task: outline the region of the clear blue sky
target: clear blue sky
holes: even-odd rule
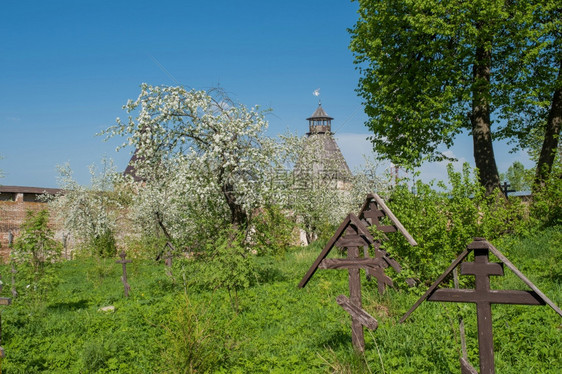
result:
[[[113,124],[117,116],[125,117],[122,105],[138,96],[140,84],[144,82],[155,85],[182,85],[198,89],[221,86],[236,100],[248,106],[258,105],[271,109],[269,135],[275,135],[287,130],[304,134],[307,129],[306,118],[315,111],[318,99],[311,93],[319,87],[324,110],[334,118],[333,126],[341,148],[352,168],[361,162],[361,153],[369,152],[368,131],[364,125],[366,118],[355,90],[359,76],[348,48],[350,38],[347,31],[356,21],[358,4],[343,0],[227,1],[49,1],[3,0],[0,16],[0,153],[0,168],[5,174],[0,183],[6,185],[57,187],[56,165],[69,162],[78,181],[85,184],[89,182],[87,166],[98,162],[105,156],[112,158],[120,169],[125,169],[132,150],[114,151],[119,141],[105,142],[95,134]],[[461,159],[473,162],[471,138],[463,135],[452,152]],[[516,159],[525,159],[524,155],[509,155],[506,147],[496,147],[498,166],[502,172]],[[429,165],[421,169],[425,179],[438,178],[443,174],[443,165]]]

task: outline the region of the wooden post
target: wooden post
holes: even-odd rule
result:
[[[173,255],[175,251],[175,249],[171,243],[167,242],[165,247],[166,247],[165,261],[166,269],[166,275],[170,277],[174,285],[176,282],[172,271],[173,259]]]
[[[382,271],[384,266],[388,267],[387,259],[381,258],[359,257],[359,249],[374,243],[375,241],[365,225],[354,214],[349,214],[314,262],[299,284],[301,288],[305,286],[317,269],[348,269],[350,298],[348,299],[343,295],[338,296],[337,301],[340,306],[350,314],[352,321],[352,341],[354,348],[360,352],[364,352],[365,346],[363,326],[373,330],[377,328],[378,322],[362,309],[360,273],[361,269]],[[336,245],[347,249],[347,258],[327,259],[329,253]]]
[[[562,316],[562,310],[558,307],[515,267],[499,250],[482,238],[475,238],[444,273],[434,282],[426,292],[410,309],[401,319],[401,324],[424,300],[442,302],[463,302],[476,303],[477,315],[478,338],[480,358],[480,374],[495,374],[493,344],[493,338],[491,314],[491,304],[549,305],[555,312]],[[533,291],[505,290],[490,290],[490,276],[503,276],[503,269],[504,265],[513,272]],[[437,288],[450,273],[460,264],[461,270],[461,275],[473,275],[475,279],[475,289],[441,289]],[[461,357],[461,374],[477,374],[476,370],[469,364],[466,358]],[[474,262],[462,262],[470,252],[474,252]],[[498,263],[489,262],[489,256],[490,252],[502,262]]]
[[[117,260],[116,263],[121,263],[122,265],[123,274],[121,278],[124,286],[124,292],[125,298],[129,296],[130,285],[128,284],[127,279],[126,264],[132,262],[132,260],[125,260],[126,254],[123,250],[120,254],[121,260]]]
[[[17,272],[17,271],[13,262],[12,260],[11,262],[11,274],[12,272],[11,281],[12,285],[11,292],[14,299],[18,296],[15,285],[15,275]]]
[[[0,305],[11,305],[11,298],[1,297],[0,298]],[[0,345],[2,341],[2,327],[1,312],[0,314]],[[5,353],[3,347],[0,346],[0,359],[5,357]],[[1,275],[0,278],[0,292],[1,292],[3,288],[3,284],[1,281]]]
[[[350,298],[350,302],[358,308],[362,308],[360,274],[359,268],[350,268],[348,270]],[[365,346],[363,327],[360,321],[352,315],[352,342],[355,348],[364,353]],[[349,259],[357,259],[359,256],[359,252],[357,247],[349,247],[347,253]]]
[[[468,365],[468,358],[466,342],[466,337],[464,325],[464,321],[462,317],[463,316],[459,316],[459,329],[461,345],[461,351],[462,355],[461,359],[461,366],[464,364],[462,360],[463,359],[465,360]],[[453,275],[454,285],[455,289],[459,289],[458,271],[455,267],[453,270]]]

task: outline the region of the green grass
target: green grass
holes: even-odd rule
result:
[[[383,296],[378,296],[376,284],[363,281],[363,307],[380,322],[377,332],[365,332],[366,351],[364,356],[356,355],[351,346],[350,317],[335,302],[336,295],[347,294],[347,272],[342,270],[319,270],[303,290],[296,286],[318,254],[320,246],[294,249],[282,258],[258,258],[260,275],[251,287],[239,293],[241,311],[237,313],[232,309],[228,293],[223,289],[211,290],[199,286],[188,262],[176,261],[174,265],[175,284],[165,273],[164,265],[147,260],[136,259],[127,267],[132,296],[124,299],[120,265],[114,259],[102,260],[86,258],[54,264],[51,287],[42,295],[37,295],[23,278],[25,269],[18,274],[18,292],[22,295],[9,306],[2,306],[2,344],[7,354],[1,365],[2,373],[114,373],[189,372],[201,372],[236,373],[370,373],[459,373],[459,352],[458,315],[465,316],[470,363],[478,367],[475,307],[468,304],[422,303],[403,325],[397,322],[425,290],[425,286],[415,290],[390,290]],[[562,373],[562,319],[550,307],[495,305],[493,311],[496,373]],[[559,226],[526,239],[510,238],[494,244],[557,305],[562,305],[562,234]],[[506,276],[492,280],[495,288],[526,289],[525,285],[506,269]],[[3,265],[0,269],[5,283],[2,296],[10,297],[9,268]],[[98,312],[99,307],[115,306],[115,312]]]

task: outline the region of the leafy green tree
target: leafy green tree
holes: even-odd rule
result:
[[[525,169],[524,165],[520,161],[515,161],[508,169],[504,176],[502,173],[502,179],[507,180],[511,188],[517,191],[522,191],[530,189],[530,170]]]
[[[57,258],[60,252],[60,245],[55,241],[53,231],[49,226],[49,212],[45,209],[35,212],[27,211],[25,220],[21,226],[21,236],[16,239],[14,246],[14,258],[19,262],[28,262],[32,268],[34,281],[38,281],[43,276],[45,266]]]
[[[396,163],[413,167],[426,160],[440,160],[448,158],[437,150],[440,145],[451,146],[456,135],[465,130],[469,130],[473,137],[475,164],[479,170],[479,180],[489,193],[500,184],[493,148],[492,139],[513,139],[523,146],[530,128],[544,127],[545,152],[550,155],[559,135],[560,79],[557,75],[560,64],[560,6],[554,1],[452,1],[442,2],[433,0],[423,1],[403,0],[397,1],[359,0],[359,20],[351,31],[352,39],[350,46],[362,75],[358,91],[365,101],[366,111],[370,118],[367,124],[374,133],[372,140],[376,150]],[[551,163],[548,158],[538,165]]]

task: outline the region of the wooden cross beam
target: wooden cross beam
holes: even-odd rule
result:
[[[395,232],[400,232],[412,246],[416,246],[417,243],[387,206],[382,198],[377,194],[368,194],[358,216],[360,220],[368,226],[372,226],[378,231],[383,233],[383,237],[386,238],[386,233]],[[369,280],[373,277],[377,279],[379,293],[383,295],[386,286],[393,286],[392,280],[384,274],[381,269],[376,270],[367,269],[367,279]],[[376,240],[373,244],[376,258],[385,258],[387,263],[384,268],[391,266],[397,273],[401,273],[401,267],[395,259],[391,257],[388,253],[380,248],[382,241]],[[386,217],[389,219],[391,224],[387,225],[382,223],[382,219]],[[405,281],[411,286],[415,284],[414,280],[409,278]],[[364,252],[366,257],[369,255],[368,251],[365,247]]]
[[[399,231],[413,247],[418,244],[408,232],[397,218],[388,207],[383,200],[378,194],[374,193],[375,194],[368,194],[367,197],[359,214],[359,218],[367,223],[369,226],[372,225],[376,226],[379,231],[386,233]],[[384,225],[379,221],[384,217],[388,217],[392,224],[389,226]]]
[[[506,182],[504,180],[504,182],[501,186],[500,184],[501,189],[507,199],[508,195],[508,193],[515,192],[517,191],[513,189],[509,189],[510,185]]]
[[[476,238],[467,248],[412,307],[402,318],[399,322],[403,322],[424,300],[443,302],[462,302],[475,303],[477,310],[477,320],[480,361],[480,374],[495,374],[494,360],[491,304],[549,305],[562,317],[562,311],[551,301],[533,284],[498,250],[482,238]],[[514,272],[521,280],[530,287],[533,291],[503,290],[490,290],[490,276],[503,276],[503,269],[504,265]],[[475,289],[437,289],[437,287],[453,269],[460,265],[462,275],[473,275],[475,279]],[[476,372],[466,360],[461,360],[462,374]],[[461,262],[471,251],[474,252],[474,262]],[[491,251],[502,263],[489,263],[489,255]]]
[[[130,285],[128,284],[127,279],[126,264],[132,262],[132,260],[125,260],[126,254],[123,250],[120,254],[121,260],[117,260],[116,263],[121,263],[122,265],[123,274],[121,278],[122,281],[124,286],[124,292],[125,298],[129,296]]]
[[[347,269],[348,273],[350,298],[340,295],[336,300],[350,315],[352,319],[352,343],[358,351],[363,352],[365,348],[363,326],[376,330],[378,325],[377,321],[362,309],[360,269],[380,271],[384,276],[383,265],[389,266],[384,258],[361,258],[359,248],[371,245],[375,241],[366,226],[353,214],[349,214],[344,221],[336,231],[335,235],[331,238],[307,273],[299,283],[299,287],[304,287],[318,268],[323,269]],[[347,250],[347,259],[327,259],[329,252],[335,247],[337,243],[344,243]]]

